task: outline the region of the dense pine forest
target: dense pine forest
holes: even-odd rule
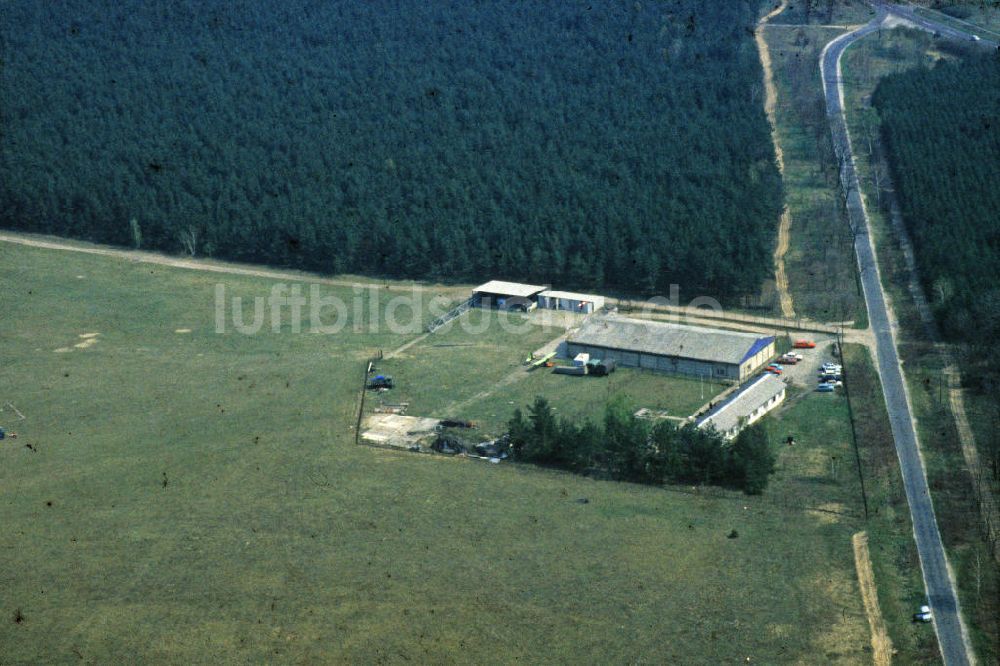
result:
[[[918,69],[890,76],[881,82],[872,99],[882,120],[882,132],[901,209],[913,242],[920,275],[944,333],[952,339],[969,343],[972,349],[966,374],[981,382],[1000,382],[1000,356],[995,343],[1000,334],[1000,289],[996,280],[1000,272],[1000,58],[992,54],[952,63],[942,63],[931,69]]]
[[[570,2],[341,0],[269,2],[97,0],[7,0],[0,15],[3,65],[0,153],[0,226],[152,249],[303,268],[325,272],[455,280],[505,277],[641,294],[663,291],[670,283],[723,298],[755,291],[771,271],[770,252],[781,203],[781,184],[762,106],[761,71],[751,32],[761,0]]]

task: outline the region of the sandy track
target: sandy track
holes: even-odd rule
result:
[[[859,585],[861,590],[863,602],[871,631],[871,642],[873,650],[873,662],[878,666],[886,666],[892,662],[893,647],[879,606],[868,542],[867,532],[862,531],[853,535],[852,542]]]
[[[787,5],[787,0],[782,0],[781,4],[761,19],[755,32],[755,38],[762,64],[765,99],[764,107],[771,126],[772,139],[775,149],[776,160],[780,173],[784,175],[783,151],[776,130],[775,112],[777,101],[777,92],[774,84],[772,66],[769,49],[765,39],[763,29],[769,20],[783,11]],[[795,316],[793,302],[789,289],[784,257],[790,247],[790,237],[791,219],[790,212],[785,205],[779,223],[777,244],[773,255],[776,287],[779,297],[782,315],[791,318]]]
[[[974,486],[987,539],[993,547],[991,549],[995,560],[1000,561],[1000,548],[994,547],[1000,539],[1000,513],[988,481],[982,478],[986,473],[986,467],[982,464],[973,432],[968,421],[964,403],[964,396],[959,372],[956,366],[950,364],[943,372],[947,378],[949,402],[955,423],[965,463],[974,479]]]
[[[125,250],[49,240],[8,232],[0,233],[0,242],[53,250],[74,252],[111,257],[139,263],[145,263],[177,268],[217,273],[260,277],[272,279],[314,283],[336,286],[385,288],[385,283],[337,278],[326,278],[306,272],[292,272],[263,268],[253,268],[248,266],[203,259],[182,259],[152,252],[136,250]],[[433,285],[408,284],[393,286],[397,289],[411,288],[423,292],[427,291],[444,292],[460,290],[465,292],[467,288]]]

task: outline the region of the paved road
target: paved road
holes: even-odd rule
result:
[[[925,585],[943,660],[948,665],[970,664],[971,659],[966,629],[961,619],[956,591],[951,579],[918,445],[910,403],[897,351],[892,321],[881,284],[874,248],[868,232],[869,226],[867,214],[861,195],[845,118],[840,63],[841,54],[855,41],[880,29],[885,18],[902,10],[897,7],[878,4],[876,18],[864,26],[829,43],[821,56],[821,71],[826,105],[836,154],[841,164],[841,181],[847,196],[847,206],[870,323],[876,340],[876,358],[911,515]]]
[[[896,17],[904,19],[912,23],[917,27],[926,31],[934,33],[942,37],[967,42],[974,42],[975,27],[971,25],[968,26],[968,31],[959,29],[949,24],[938,23],[931,19],[926,18],[916,13],[914,7],[907,5],[885,3],[880,7],[885,12]],[[998,43],[989,39],[982,35],[978,35],[981,39],[975,43],[985,48],[997,48]]]

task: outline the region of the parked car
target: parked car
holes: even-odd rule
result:
[[[817,386],[817,392],[834,392],[835,388],[833,384],[822,383]]]
[[[783,371],[781,369],[769,366],[770,367],[765,368],[765,372],[767,372],[776,375],[781,375]]]
[[[841,380],[833,379],[828,380],[821,380],[820,384],[822,385],[841,386],[844,384]]]
[[[810,340],[801,339],[793,341],[793,348],[802,349],[811,349],[816,347],[816,343]]]
[[[774,362],[773,362],[768,365],[768,367],[773,368],[775,368],[779,370],[784,370],[783,366],[778,363]]]
[[[825,363],[821,366],[824,371],[838,371],[838,372],[842,370],[842,366],[838,364],[830,363]]]
[[[369,379],[367,383],[367,388],[371,390],[388,390],[393,388],[394,386],[393,378],[390,376],[378,375],[373,378]]]
[[[930,622],[932,619],[932,615],[929,606],[923,605],[925,606],[921,606],[920,611],[913,615],[913,622]]]
[[[788,355],[784,355],[778,358],[778,362],[783,364],[794,365],[798,363],[799,359],[793,356]]]

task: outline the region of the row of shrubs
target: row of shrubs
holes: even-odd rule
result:
[[[518,408],[509,423],[511,451],[515,460],[563,469],[582,474],[605,476],[617,480],[657,485],[668,483],[703,484],[743,490],[748,494],[759,494],[764,491],[776,463],[766,432],[759,423],[746,428],[732,441],[727,441],[712,429],[697,428],[692,424],[677,425],[666,420],[655,423],[634,416],[621,399],[613,400],[606,408],[602,425],[586,419],[582,422],[557,417],[545,397],[538,397],[525,414]]]

